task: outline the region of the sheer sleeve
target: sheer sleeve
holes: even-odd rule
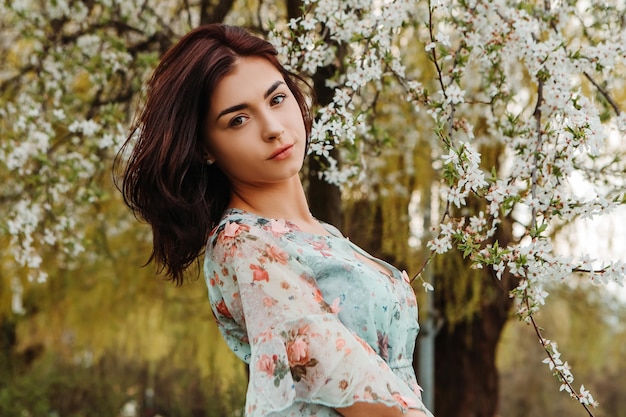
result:
[[[429,415],[418,396],[391,370],[386,362],[363,340],[342,324],[337,315],[334,307],[323,299],[312,273],[296,249],[288,247],[279,237],[281,229],[227,221],[211,240],[205,267],[212,307],[221,330],[231,346],[239,344],[235,351],[250,364],[250,380],[246,401],[246,416],[269,416],[287,409],[297,403],[316,404],[331,408],[345,407],[361,401],[383,403],[389,406],[397,405],[404,410],[415,408],[423,410]]]

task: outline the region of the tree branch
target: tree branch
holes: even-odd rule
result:
[[[564,374],[560,370],[556,361],[551,351],[547,348],[546,339],[543,337],[539,327],[536,322],[532,314],[530,308],[528,298],[526,298],[526,302],[528,310],[529,311],[528,316],[535,331],[535,332],[548,356],[548,357],[560,379],[562,383],[567,385],[571,391],[570,392],[573,397],[576,398],[583,407],[587,412],[590,417],[594,417],[591,411],[586,404],[582,403],[580,400],[581,397],[573,387]]]
[[[618,104],[614,101],[610,94],[591,77],[587,72],[583,72],[584,75],[597,89],[605,98],[609,103],[615,112],[618,117],[621,113],[621,109],[620,109]]]

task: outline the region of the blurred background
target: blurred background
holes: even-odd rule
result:
[[[0,417],[203,417],[242,416],[248,371],[227,348],[215,326],[198,264],[189,271],[187,282],[178,288],[159,275],[152,264],[145,266],[151,251],[151,231],[129,214],[112,182],[111,167],[116,148],[123,141],[142,93],[141,86],[161,55],[182,34],[201,23],[224,22],[243,25],[260,34],[268,34],[267,22],[284,23],[302,13],[302,1],[96,1],[6,1],[0,7],[0,216]],[[508,291],[515,286],[510,277],[495,281],[490,272],[470,269],[461,254],[453,251],[434,260],[425,273],[436,289],[430,299],[416,283],[421,320],[431,320],[420,336],[434,338],[434,356],[424,355],[424,347],[419,344],[415,364],[418,373],[434,363],[434,386],[428,387],[438,417],[584,416],[586,410],[559,390],[559,383],[542,361],[547,357],[532,327],[515,319]],[[432,162],[432,119],[427,113],[415,113],[392,85],[384,85],[371,134],[374,139],[357,150],[367,158],[367,182],[341,190],[319,179],[320,161],[310,157],[303,172],[313,212],[318,218],[331,222],[368,251],[414,274],[429,256],[425,248],[431,218],[438,218],[432,199],[441,193],[436,184],[441,167]],[[600,403],[594,417],[626,417],[626,297],[620,287],[595,287],[574,276],[569,284],[551,287],[548,303],[536,317],[549,339],[554,340],[573,370],[576,387],[583,383]],[[587,252],[600,259],[624,259],[625,231],[623,210],[600,222],[577,221],[553,231],[560,254]],[[425,45],[415,40],[423,25],[424,2],[418,2],[414,22],[407,24],[397,42],[411,72],[425,83],[434,82],[433,66],[422,53]],[[319,102],[326,105],[333,97],[325,81],[342,68],[333,62],[310,77]],[[513,220],[504,223],[498,237],[505,244],[515,239]],[[485,145],[481,150],[486,160],[497,160],[501,147]],[[616,92],[617,103],[626,104],[625,88]],[[479,133],[488,122],[479,118],[473,122]],[[589,24],[588,31],[607,23],[599,19]],[[481,210],[479,202],[469,202],[467,210]],[[531,85],[527,77],[520,74],[519,86]],[[621,8],[605,10],[607,16],[615,16]],[[543,7],[543,2],[524,2],[530,7]],[[623,138],[618,138],[616,146],[624,152]]]

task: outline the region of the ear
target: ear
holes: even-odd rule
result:
[[[202,158],[205,162],[207,165],[211,165],[215,162],[215,158],[214,158],[211,153],[207,148],[206,144],[200,152]]]

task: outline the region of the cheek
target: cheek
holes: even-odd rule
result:
[[[296,108],[291,112],[290,119],[294,121],[293,125],[295,129],[296,126],[297,128],[300,132],[302,135],[306,135],[306,131],[304,119],[299,107],[297,105]]]

